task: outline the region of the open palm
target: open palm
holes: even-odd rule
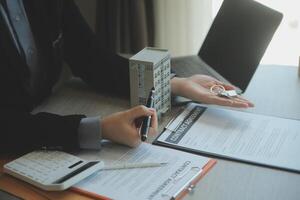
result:
[[[182,96],[202,103],[210,104],[214,104],[224,106],[244,108],[253,107],[253,103],[245,99],[240,96],[233,98],[227,98],[221,97],[211,92],[210,89],[213,85],[221,85],[227,90],[232,90],[236,88],[231,85],[226,84],[210,76],[202,75],[194,75],[187,78],[180,78],[176,77],[172,79],[171,84],[172,88],[172,92],[176,95]]]

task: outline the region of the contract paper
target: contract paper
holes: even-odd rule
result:
[[[99,159],[104,161],[105,165],[110,165],[119,163],[152,162],[168,162],[168,164],[161,167],[112,170],[107,170],[101,171],[77,184],[75,187],[85,191],[107,197],[112,199],[151,200],[171,199],[171,197],[177,193],[198,174],[201,174],[203,168],[211,159],[204,157],[167,148],[143,143],[137,148],[132,149],[118,145],[107,145],[99,152],[83,152],[78,155],[79,156],[89,160]]]
[[[299,172],[300,172],[300,121],[296,120],[282,118],[255,114],[238,111],[215,108],[208,108],[202,107],[198,104],[190,104],[166,129],[157,139],[156,143],[190,151],[202,154],[237,160]]]

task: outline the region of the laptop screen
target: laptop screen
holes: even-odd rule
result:
[[[224,1],[219,11],[212,24],[210,29],[198,54],[202,60],[230,82],[243,90],[245,90],[253,75],[258,65],[282,18],[282,14],[255,1],[251,0],[224,0]]]

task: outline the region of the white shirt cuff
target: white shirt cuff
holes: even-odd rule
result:
[[[85,149],[91,149],[100,150],[101,148],[101,141],[102,137],[100,125],[100,117],[89,117],[87,118],[83,118],[80,122],[79,126],[78,133],[79,144],[80,148]]]

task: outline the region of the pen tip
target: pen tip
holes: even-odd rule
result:
[[[142,141],[146,141],[147,137],[147,135],[142,135],[141,139]]]

